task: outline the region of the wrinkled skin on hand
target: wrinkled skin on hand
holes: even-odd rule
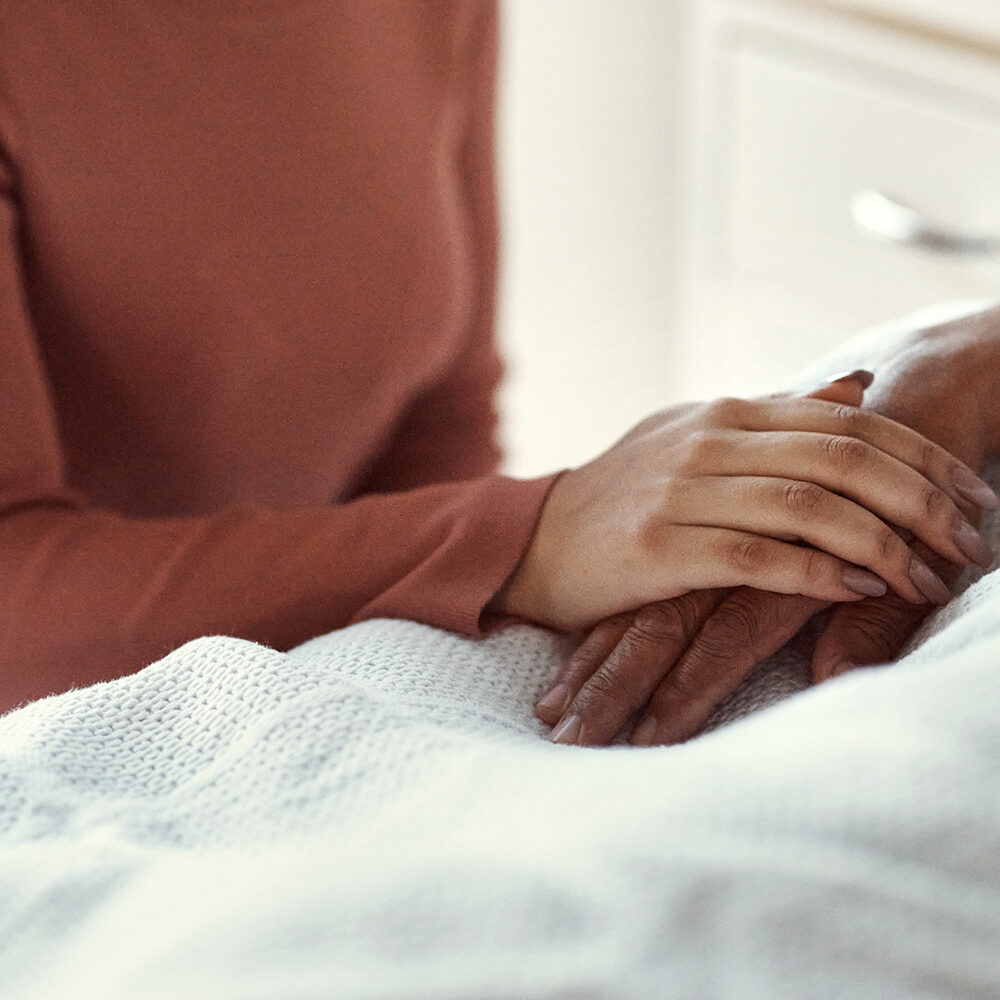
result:
[[[742,587],[732,590],[695,591],[604,620],[592,630],[539,701],[535,713],[553,727],[553,741],[601,746],[629,728],[635,745],[674,744],[695,735],[721,701],[731,694],[759,662],[780,648],[828,602]],[[864,406],[913,428],[975,469],[1000,451],[1000,310],[996,307],[934,327],[921,329],[867,362],[876,379],[864,398]],[[817,642],[812,663],[814,681],[822,681],[859,667],[891,661],[933,606],[909,602],[890,592],[884,596],[836,606]],[[972,483],[960,484],[962,513],[973,523],[997,501]],[[914,548],[944,580],[952,582],[960,569],[916,542]]]

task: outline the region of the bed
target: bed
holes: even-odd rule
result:
[[[549,745],[529,709],[567,649],[566,639],[519,625],[480,643],[404,621],[373,621],[321,637],[285,654],[226,636],[197,639],[132,677],[39,701],[0,719],[0,995],[11,1000],[434,998],[692,998],[987,998],[1000,992],[1000,572],[965,577],[961,596],[930,618],[897,663],[809,688],[804,650],[795,642],[758,670],[716,715],[707,734],[675,748],[593,750]],[[1000,544],[995,517],[984,532]]]

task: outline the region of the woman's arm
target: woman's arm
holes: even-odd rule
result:
[[[281,511],[248,504],[196,517],[135,518],[96,508],[68,487],[55,410],[24,297],[16,175],[0,155],[0,398],[4,428],[0,448],[0,711],[40,696],[135,671],[185,641],[204,634],[227,633],[284,648],[353,620],[380,615],[407,617],[473,635],[480,634],[482,609],[514,568],[530,536],[550,480],[522,483],[488,474],[496,461],[492,392],[500,373],[491,330],[496,238],[492,172],[492,51],[495,35],[492,6],[481,5],[487,22],[466,25],[468,41],[478,49],[466,134],[456,167],[468,187],[468,224],[474,230],[480,281],[470,315],[466,347],[400,427],[396,442],[372,471],[369,491],[391,489],[392,495],[360,497],[349,503]],[[423,485],[458,478],[450,485]]]
[[[358,618],[392,614],[479,635],[484,609],[553,623],[550,583],[573,602],[581,577],[563,570],[573,563],[600,597],[582,609],[586,617],[636,596],[634,580],[641,580],[640,598],[669,594],[652,561],[624,587],[620,563],[601,560],[596,574],[578,557],[588,536],[620,556],[633,539],[632,526],[617,519],[620,490],[646,498],[663,470],[645,459],[633,470],[630,446],[562,480],[577,501],[591,493],[594,516],[575,522],[561,501],[550,508],[547,529],[531,534],[552,480],[518,483],[494,476],[400,492],[362,496],[348,503],[280,509],[250,503],[183,517],[130,517],[102,508],[69,488],[50,388],[22,294],[21,253],[30,234],[43,245],[49,219],[42,210],[33,227],[19,224],[14,171],[5,171],[0,182],[0,393],[6,428],[0,451],[0,603],[5,617],[0,632],[0,705],[5,707],[31,697],[132,671],[187,639],[210,632],[226,632],[282,647]],[[478,206],[493,197],[482,177],[491,146],[467,137],[458,169],[469,185],[468,216],[485,219]],[[60,271],[59,246],[50,247],[46,308],[57,310],[84,292]],[[540,570],[545,587],[507,588],[514,601],[490,600],[509,577],[532,536],[538,544],[519,567]],[[482,281],[463,358],[483,342],[489,281]],[[115,351],[115,343],[95,340],[94,370]],[[928,485],[926,478],[905,463],[889,476]],[[438,384],[454,398],[468,388],[441,371]],[[466,219],[451,201],[441,209],[458,233]],[[468,23],[466,37],[490,45],[485,23]],[[476,238],[482,257],[476,269],[489,273],[489,241]],[[115,464],[113,433],[100,441],[109,467]],[[99,391],[79,395],[80,406],[102,407]],[[761,565],[752,573],[737,567],[736,580],[760,582]],[[938,526],[926,524],[929,540],[947,546]],[[142,458],[142,431],[129,425],[139,447],[132,452]],[[492,31],[492,5],[464,8],[484,12]],[[86,355],[86,328],[80,328],[79,355]],[[477,134],[478,112],[471,112],[469,136]],[[861,434],[878,431],[873,421],[862,421]],[[413,469],[432,461],[417,451]],[[97,307],[88,318],[100,324],[104,313]],[[127,381],[130,373],[124,365],[113,376]],[[132,470],[118,470],[123,490]],[[459,462],[439,462],[455,473]],[[113,411],[128,421],[128,408]]]

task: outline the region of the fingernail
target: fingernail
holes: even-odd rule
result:
[[[827,379],[827,384],[836,384],[848,381],[854,381],[859,383],[865,389],[871,386],[875,377],[873,372],[863,369],[856,369],[856,370],[835,374]]]
[[[547,692],[536,704],[536,708],[556,715],[561,717],[569,705],[571,698],[571,693],[569,688],[566,684],[560,683]]]
[[[844,585],[855,592],[866,596],[875,597],[883,596],[887,591],[887,584],[876,575],[858,567],[850,566],[843,571],[842,578]]]
[[[649,746],[653,745],[658,726],[657,719],[653,716],[646,716],[644,720],[639,724],[633,732],[631,738],[632,745],[637,746]]]
[[[990,510],[1000,505],[1000,499],[995,492],[988,484],[968,470],[961,468],[956,468],[952,473],[952,481],[955,488],[962,496],[970,502],[984,509]]]
[[[950,591],[941,579],[925,564],[914,555],[911,559],[909,571],[909,578],[920,592],[932,603],[942,605],[948,603],[952,596]]]
[[[581,721],[579,717],[575,715],[571,715],[561,721],[558,726],[554,729],[550,736],[550,741],[554,743],[569,745],[574,744],[580,735],[581,727]]]
[[[974,562],[985,568],[991,565],[993,561],[993,554],[987,546],[978,531],[968,522],[963,522],[954,535],[954,540],[959,549],[970,559]]]

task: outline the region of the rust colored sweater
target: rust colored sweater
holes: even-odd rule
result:
[[[520,482],[497,476],[493,396],[501,371],[492,336],[496,252],[492,128],[496,26],[493,5],[459,0],[128,0],[0,0],[0,711],[39,696],[133,672],[191,637],[224,632],[282,648],[363,617],[406,617],[476,636],[485,606],[516,564],[529,539],[550,480]]]

